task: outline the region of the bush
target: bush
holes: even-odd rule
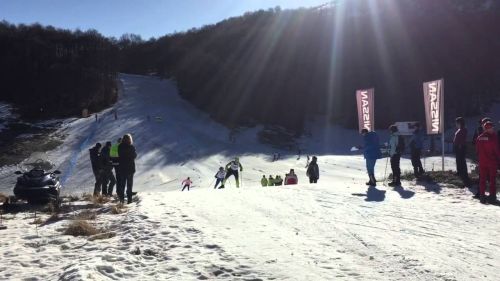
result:
[[[96,235],[103,232],[97,229],[86,221],[82,220],[73,220],[68,226],[64,232],[65,235],[71,235],[76,237],[79,236],[89,236]]]

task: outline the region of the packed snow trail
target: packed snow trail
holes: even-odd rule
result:
[[[6,280],[29,278],[33,280],[115,280],[120,279],[143,280],[199,280],[215,278],[225,280],[499,280],[500,274],[497,269],[500,258],[500,244],[498,238],[500,207],[479,205],[464,191],[446,191],[438,195],[427,192],[421,187],[406,187],[402,190],[386,189],[379,187],[375,193],[360,185],[346,185],[339,181],[326,181],[317,185],[302,185],[283,187],[252,187],[217,190],[204,189],[187,192],[142,192],[138,203],[131,205],[127,214],[118,215],[102,214],[95,223],[116,232],[117,236],[109,239],[92,241],[60,235],[57,230],[64,227],[66,220],[35,229],[31,223],[34,218],[19,216],[9,220],[9,228],[2,232],[0,274]],[[384,193],[382,201],[377,193]]]
[[[68,175],[64,193],[92,192],[93,180],[87,148],[80,148],[82,141],[88,138],[89,146],[96,142],[114,141],[125,133],[133,133],[138,155],[134,189],[139,192],[140,202],[131,205],[127,214],[111,215],[105,211],[92,223],[116,233],[116,237],[96,241],[60,235],[69,220],[65,220],[36,228],[31,214],[8,215],[7,228],[0,233],[0,279],[61,280],[197,280],[210,279],[241,280],[500,280],[500,274],[497,269],[500,258],[499,224],[500,207],[479,205],[467,190],[418,185],[413,182],[403,182],[403,188],[378,187],[367,190],[363,156],[347,152],[352,145],[361,143],[361,138],[355,131],[332,127],[324,128],[326,134],[314,133],[314,137],[300,139],[306,154],[317,154],[320,173],[319,185],[305,184],[305,156],[298,160],[292,152],[280,151],[284,159],[272,163],[269,156],[277,150],[257,142],[256,133],[260,128],[246,129],[236,135],[236,144],[229,141],[229,130],[211,120],[179,97],[173,83],[155,78],[121,74],[122,91],[117,105],[118,120],[114,120],[110,109],[98,114],[103,118],[96,130],[94,118],[68,120],[59,132],[67,135],[64,145],[46,154],[63,172],[77,159],[73,173]],[[229,162],[236,155],[244,167],[242,188],[236,189],[232,178],[224,190],[213,190],[211,183],[218,168]],[[292,168],[296,170],[300,185],[283,187],[259,187],[262,175],[282,175]],[[180,182],[188,176],[194,181],[194,188],[188,192],[180,192]],[[386,160],[382,159],[376,165],[376,177],[382,181]],[[426,169],[440,166],[440,157],[426,159]],[[410,170],[410,160],[402,159],[402,170]],[[454,159],[446,158],[446,168],[454,168]],[[78,204],[69,207],[81,211]]]

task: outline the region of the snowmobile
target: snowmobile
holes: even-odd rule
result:
[[[51,172],[38,168],[34,168],[26,172],[16,171],[15,174],[20,175],[17,179],[17,182],[14,188],[14,194],[17,199],[25,200],[30,204],[35,203],[58,202],[61,188],[61,184],[58,175],[62,173],[57,170]]]

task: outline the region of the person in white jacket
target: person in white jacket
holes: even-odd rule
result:
[[[393,178],[392,182],[389,183],[389,186],[401,186],[400,179],[401,174],[400,163],[401,153],[402,153],[401,149],[400,136],[396,125],[391,125],[389,128],[391,134],[389,141],[389,152],[392,172]]]

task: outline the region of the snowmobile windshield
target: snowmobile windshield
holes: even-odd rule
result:
[[[53,162],[48,159],[47,155],[44,153],[33,153],[30,157],[26,159],[19,165],[22,170],[25,171],[30,171],[34,169],[48,171],[52,170],[55,166]]]

